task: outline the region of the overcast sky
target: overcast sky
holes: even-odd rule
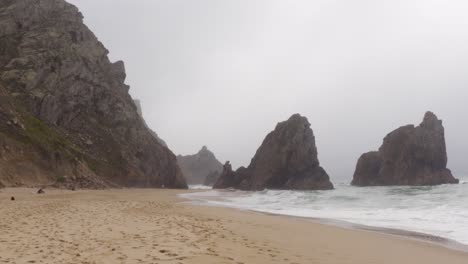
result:
[[[234,166],[247,165],[264,138],[276,125],[294,113],[300,113],[308,117],[316,137],[320,161],[335,182],[351,179],[358,157],[364,152],[378,149],[385,135],[399,126],[421,122],[425,111],[432,109],[445,123],[450,167],[457,176],[468,174],[468,0],[200,0],[69,0],[81,9],[86,23],[110,51],[111,60],[125,60],[131,96],[141,100],[146,121],[167,143],[176,154],[193,154],[206,144],[222,162],[230,160]]]

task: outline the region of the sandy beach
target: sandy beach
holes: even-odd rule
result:
[[[186,203],[176,196],[183,191],[134,189],[128,190],[80,191],[47,190],[45,195],[37,195],[33,189],[0,189],[0,263],[192,263],[196,264],[217,263],[259,263],[324,263],[357,263],[361,264],[388,263],[437,264],[468,263],[468,253],[452,250],[438,245],[406,238],[372,232],[348,229],[315,223],[304,219],[267,215],[231,209],[197,206]],[[15,196],[15,201],[10,201],[10,196]]]

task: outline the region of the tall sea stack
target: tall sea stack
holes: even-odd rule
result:
[[[418,126],[410,125],[401,127],[387,135],[384,139],[383,144],[378,151],[363,154],[358,161],[352,184],[356,186],[378,186],[401,185],[428,185],[451,184],[458,183],[458,180],[453,177],[451,172],[447,167],[447,157],[444,130],[442,123],[433,112],[427,112],[422,123]]]
[[[83,17],[76,7],[62,0],[0,0],[0,182],[6,186],[34,185],[60,183],[92,188],[112,186],[187,188],[186,184],[174,154],[153,137],[141,118],[124,82],[126,77],[124,63],[120,61],[113,63],[109,61],[107,49],[83,23]]]
[[[324,190],[333,189],[333,185],[324,169],[320,165],[314,135],[307,118],[295,113],[289,120],[280,123],[276,126],[275,130],[268,135],[261,146],[257,151],[248,168],[241,167],[237,171],[233,171],[229,162],[225,164],[223,171],[214,188],[235,188],[247,190],[278,189],[311,190]]]

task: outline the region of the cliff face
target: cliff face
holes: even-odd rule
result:
[[[0,146],[0,181],[7,186],[76,182],[91,186],[121,186],[186,188],[186,184],[172,152],[153,137],[138,114],[136,107],[128,93],[129,87],[124,83],[126,76],[123,62],[111,63],[107,56],[108,52],[95,36],[83,23],[83,17],[76,7],[61,0],[6,0],[0,2],[0,93],[1,97],[0,128],[1,137]]]
[[[182,156],[182,155],[177,156],[178,163],[181,168],[183,173],[187,180],[188,184],[204,184],[208,176],[211,178],[216,178],[222,170],[223,166],[217,159],[213,153],[205,146],[195,155]],[[210,180],[213,181],[213,179]]]
[[[358,161],[352,184],[359,186],[394,185],[434,185],[450,183],[458,183],[458,180],[453,177],[449,169],[447,169],[447,157],[444,130],[442,123],[433,113],[427,112],[422,123],[417,127],[410,125],[399,128],[386,136],[383,143],[378,152],[370,152],[363,155]]]
[[[214,186],[214,188],[236,188],[249,190],[276,189],[322,190],[333,189],[333,186],[325,170],[320,165],[314,135],[307,118],[301,116],[296,114],[286,121],[278,124],[273,132],[268,135],[261,146],[257,151],[248,168],[240,168],[234,173],[229,163],[226,164],[218,182]]]

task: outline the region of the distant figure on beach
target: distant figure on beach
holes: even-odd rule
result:
[[[42,189],[44,188],[40,188],[37,192],[37,194],[43,194],[46,192]]]
[[[11,201],[15,201],[15,197],[12,196],[11,199]]]

